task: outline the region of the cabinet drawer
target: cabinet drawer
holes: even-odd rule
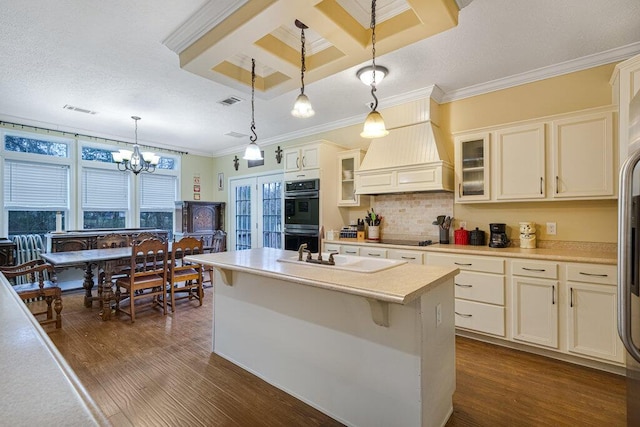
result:
[[[419,264],[423,264],[423,253],[419,251],[401,250],[389,250],[387,255],[389,259],[394,259],[403,260],[412,263]]]
[[[360,254],[360,247],[357,246],[343,245],[340,248],[340,253],[342,254],[359,256]]]
[[[504,274],[504,259],[500,258],[486,257],[468,256],[450,255],[429,253],[427,256],[427,265],[434,265],[458,268],[461,270],[465,270],[491,273]]]
[[[511,264],[512,266],[512,274],[519,276],[533,277],[551,279],[558,279],[558,263],[536,262],[514,260]]]
[[[567,280],[590,283],[614,285],[617,283],[617,267],[613,265],[581,264],[567,264],[566,268],[567,276]]]
[[[331,253],[336,253],[336,254],[340,253],[341,245],[335,244],[325,244],[324,247],[324,252]]]
[[[366,247],[361,247],[359,253],[360,256],[368,257],[385,258],[387,257],[387,249],[380,248]]]
[[[455,288],[455,297],[463,299],[500,305],[504,305],[505,296],[504,293],[504,286],[505,280],[504,276],[492,275],[472,272],[462,271],[454,278]]]
[[[505,322],[504,307],[487,304],[456,299],[455,302],[455,323],[456,327],[468,329],[500,336],[505,337]]]

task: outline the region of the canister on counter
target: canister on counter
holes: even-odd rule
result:
[[[454,243],[457,245],[468,245],[469,243],[469,231],[461,227],[460,229],[454,231]]]
[[[469,232],[469,245],[484,246],[485,244],[485,232],[481,230],[479,230],[476,226],[476,229]]]

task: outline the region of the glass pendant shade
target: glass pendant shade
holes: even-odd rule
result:
[[[299,118],[307,118],[313,116],[315,112],[307,96],[301,93],[297,98],[295,102],[294,106],[291,112],[292,116]]]
[[[260,149],[256,142],[250,142],[250,144],[246,147],[245,152],[243,159],[248,160],[263,160],[262,154]]]
[[[360,136],[364,138],[378,138],[383,137],[389,134],[389,131],[386,129],[384,121],[380,113],[373,109],[368,115],[366,119]]]
[[[151,173],[155,171],[156,167],[159,163],[161,157],[151,152],[141,152],[137,143],[138,139],[137,134],[137,122],[141,118],[136,116],[131,117],[135,122],[135,143],[133,146],[133,151],[124,149],[121,149],[117,152],[111,152],[113,160],[117,165],[119,171],[130,171],[137,175],[141,172],[147,172]]]

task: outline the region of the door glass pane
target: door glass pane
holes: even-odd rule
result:
[[[249,249],[251,248],[251,185],[246,185],[244,186],[237,186],[235,189],[235,213],[236,250]]]
[[[262,188],[263,224],[263,247],[267,247],[279,249],[282,249],[281,230],[282,225],[281,222],[282,187],[281,182],[271,182],[263,184]]]

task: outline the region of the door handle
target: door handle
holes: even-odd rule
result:
[[[458,194],[459,192],[459,197],[462,197],[461,190],[461,185],[463,184],[459,183],[459,187]]]
[[[632,194],[633,170],[640,160],[640,150],[636,150],[623,164],[620,171],[619,188],[620,188],[618,210],[618,238],[619,246],[617,263],[618,267],[618,281],[617,285],[618,299],[617,303],[618,317],[618,331],[620,338],[628,352],[636,361],[640,363],[640,351],[633,341],[631,324],[631,291],[632,277],[630,263],[638,261],[630,258],[632,254],[630,234],[631,222],[629,212],[631,208]]]

